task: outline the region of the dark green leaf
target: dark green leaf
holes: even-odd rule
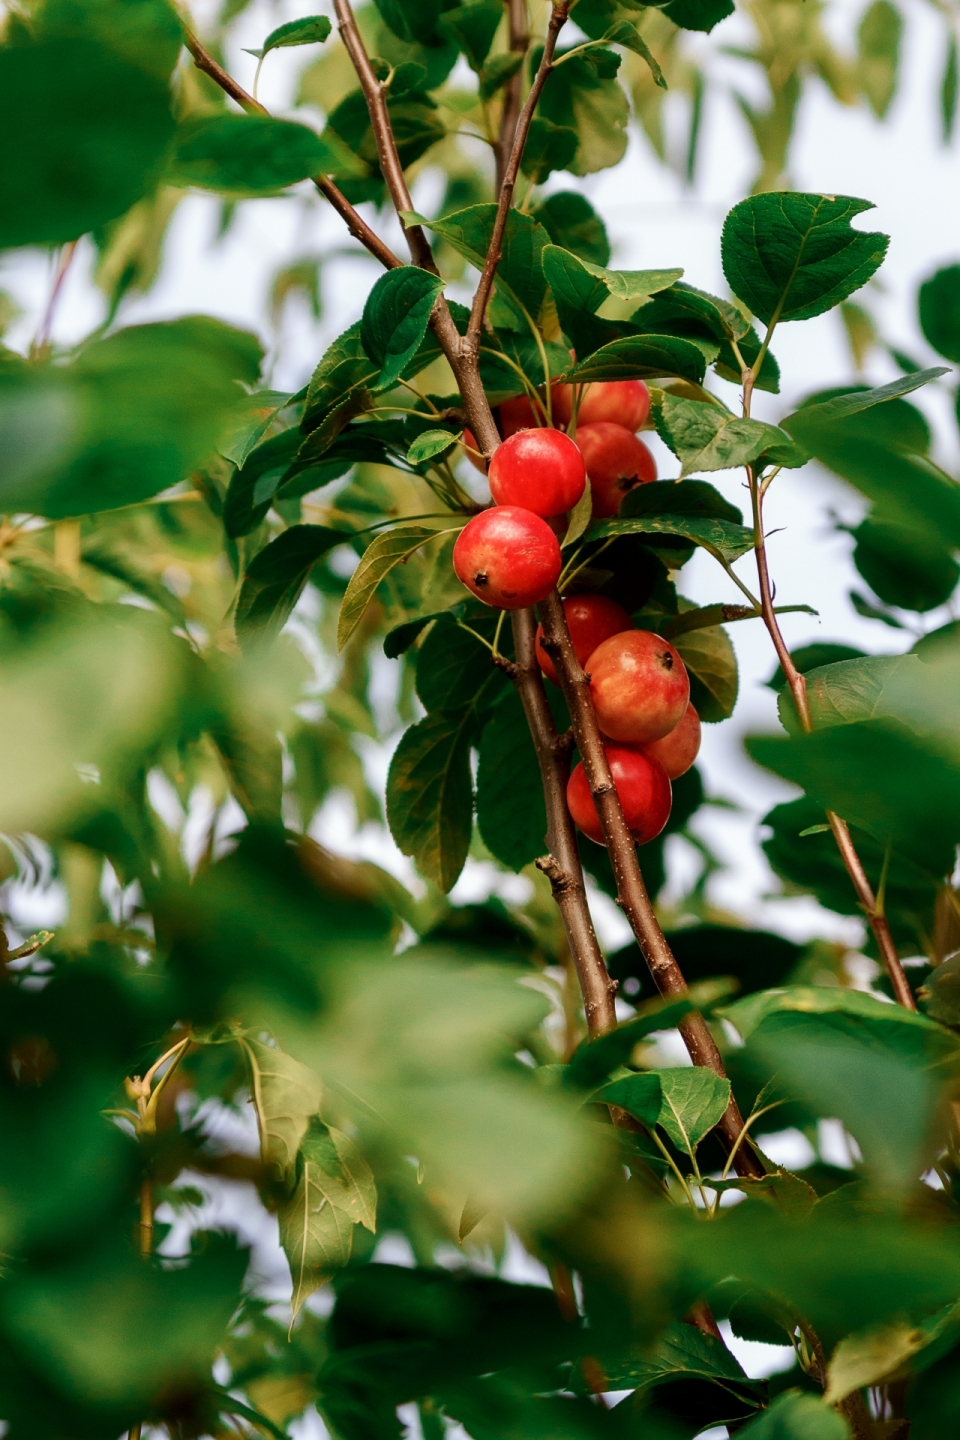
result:
[[[352,393],[374,384],[380,368],[368,356],[362,344],[360,322],[356,322],[333,342],[319,362],[308,387],[301,429],[307,431],[317,428],[329,413]]]
[[[692,983],[720,976],[732,975],[739,981],[741,992],[749,993],[781,984],[800,959],[804,949],[793,942],[773,933],[713,924],[700,924],[666,932],[668,941],[685,978]],[[652,994],[652,984],[646,964],[635,942],[609,957],[608,965],[611,975],[622,983],[629,978],[640,981],[640,994]]]
[[[924,336],[937,352],[955,363],[960,363],[960,264],[941,268],[920,286],[918,296],[919,319]]]
[[[472,709],[434,712],[405,732],[392,758],[387,784],[387,815],[392,835],[402,852],[414,858],[422,874],[446,893],[455,884],[467,856],[472,826],[473,796],[469,751],[476,725]]]
[[[662,1091],[662,1101],[658,1123],[678,1149],[692,1157],[698,1145],[720,1120],[730,1101],[730,1082],[704,1067],[679,1066],[657,1071]]]
[[[508,216],[497,273],[497,287],[520,305],[534,320],[538,316],[546,288],[543,270],[543,253],[548,244],[548,234],[533,218],[512,209]],[[423,221],[475,267],[482,270],[492,234],[497,207],[493,203],[473,206],[438,220]]]
[[[479,749],[479,765],[477,777],[477,822],[484,842],[495,857],[511,870],[518,872],[546,852],[546,815],[537,759],[520,699],[513,687],[509,687],[492,710],[483,731]]]
[[[568,371],[565,378],[569,381],[582,383],[647,377],[678,376],[699,384],[703,379],[709,355],[717,351],[717,346],[709,346],[706,353],[704,347],[688,340],[667,336],[641,334],[608,343]]]
[[[556,125],[573,129],[578,137],[576,152],[567,167],[574,175],[583,176],[614,165],[625,155],[627,140],[628,107],[625,93],[615,78],[620,58],[612,52],[592,50],[568,60],[554,69],[545,83],[538,110],[540,116]],[[532,51],[530,59],[531,73],[539,65],[540,46]]]
[[[266,116],[223,114],[186,120],[178,127],[168,180],[180,186],[196,186],[240,197],[272,194],[306,178],[326,171],[344,175],[346,166],[353,165],[353,173],[362,173],[362,168],[342,146],[332,149],[328,140],[303,125]]]
[[[359,88],[348,94],[328,115],[327,127],[367,168],[368,179],[359,180],[347,186],[348,196],[358,202],[363,199],[377,199],[383,192],[383,183],[380,175],[378,152],[363,92]],[[397,97],[388,94],[387,105],[401,163],[404,168],[410,166],[446,135],[446,128],[437,113],[434,103],[422,92],[408,92]]]
[[[922,613],[937,608],[948,601],[960,579],[960,569],[953,557],[952,549],[938,543],[929,531],[916,531],[897,523],[886,522],[879,516],[870,516],[853,532],[856,542],[853,558],[858,571],[885,604]]]
[[[814,642],[790,652],[793,663],[802,675],[811,670],[846,660],[862,658],[865,653],[847,645],[833,642]],[[781,691],[786,683],[782,667],[778,664],[770,679],[767,683],[768,687],[776,691]]]
[[[569,251],[579,258],[599,266],[606,266],[610,258],[610,247],[604,222],[585,197],[574,191],[559,191],[545,198],[533,211],[533,216],[547,232],[552,243]]]
[[[256,555],[246,571],[237,604],[236,625],[238,635],[243,642],[274,639],[289,618],[305,586],[314,564],[334,546],[349,541],[351,534],[313,525],[296,525],[285,531]]]
[[[622,46],[636,53],[646,62],[657,85],[665,91],[668,87],[659,65],[636,26],[629,21],[623,20],[615,24],[603,37],[608,43]]]
[[[468,3],[444,10],[439,27],[443,33],[448,34],[456,41],[472,68],[479,72],[486,61],[496,33],[503,19],[503,7],[499,0],[468,0]]]
[[[793,467],[804,464],[806,456],[787,433],[775,426],[732,414],[720,405],[679,397],[660,391],[655,398],[654,415],[659,435],[682,462],[681,477],[699,470],[725,470],[763,461]]]
[[[619,1106],[651,1130],[659,1121],[664,1102],[659,1073],[651,1071],[639,1073],[610,1080],[591,1096],[591,1100]]]
[[[389,658],[397,658],[408,651],[425,628],[431,623],[447,613],[443,610],[424,615],[394,627],[384,638],[383,647],[385,655]]]
[[[45,0],[36,13],[37,33],[41,39],[84,38],[93,40],[163,81],[167,80],[177,61],[183,38],[183,27],[174,7],[168,0],[108,0]]]
[[[827,311],[865,284],[882,263],[890,240],[885,235],[854,230],[850,220],[872,207],[869,202],[842,196],[835,197],[793,192],[776,192],[752,196],[730,210],[723,228],[722,251],[724,274],[733,291],[765,323],[805,319]]]
[[[0,163],[4,179],[0,215],[0,247],[68,242],[122,214],[155,185],[174,128],[165,78],[150,74],[91,39],[70,38],[32,45],[5,46],[0,52]]]
[[[588,263],[557,244],[545,247],[542,258],[543,270],[551,289],[562,328],[573,344],[581,362],[597,349],[619,336],[617,327],[596,318],[598,310],[615,294],[618,300],[632,300],[634,308],[650,295],[674,282],[682,271],[616,272]]]
[[[569,126],[559,125],[542,116],[533,116],[521,163],[522,172],[536,185],[544,184],[552,172],[568,169],[577,151],[579,140],[577,131]]]
[[[637,1044],[655,1031],[671,1029],[693,1008],[709,1011],[730,988],[722,985],[710,984],[692,988],[689,996],[669,1001],[660,998],[645,1005],[637,1016],[607,1034],[596,1039],[582,1042],[571,1058],[564,1075],[565,1082],[574,1088],[593,1090],[619,1067],[626,1063]]]
[[[948,373],[946,367],[933,367],[928,369],[913,372],[883,386],[872,389],[867,388],[850,390],[818,402],[806,402],[796,416],[787,416],[782,425],[793,432],[793,419],[798,419],[805,426],[824,426],[847,419],[861,412],[903,396]],[[960,282],[960,267],[955,268]],[[870,417],[869,424],[873,424],[875,417]],[[925,449],[925,444],[914,448]],[[960,284],[958,284],[958,297],[960,297]],[[942,302],[938,314],[943,312]]]
[[[416,354],[425,335],[433,307],[443,288],[443,281],[437,276],[411,265],[388,271],[377,280],[364,306],[360,332],[362,345],[367,354],[381,369],[377,384],[379,389],[391,389]]]
[[[474,634],[448,617],[441,617],[426,638],[417,655],[417,694],[427,711],[459,709],[482,702],[485,708],[509,685],[502,671],[492,663],[490,652]],[[487,632],[492,637],[497,622],[484,619],[472,621],[472,628]]]
[[[260,58],[276,48],[293,47],[316,43],[322,43],[329,37],[332,27],[330,20],[324,16],[308,16],[285,23],[268,34],[260,51],[249,51]]]
[[[588,541],[621,534],[669,534],[682,536],[732,561],[753,547],[753,533],[740,523],[740,513],[706,482],[686,481],[681,484],[658,482],[636,487],[624,499],[621,515],[617,519],[596,521],[587,533]]]
[[[722,20],[732,14],[734,9],[733,0],[671,0],[663,8],[663,12],[680,28],[696,31],[709,32]]]

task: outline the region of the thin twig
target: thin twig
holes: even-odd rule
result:
[[[400,267],[403,262],[399,259],[362,218],[331,179],[324,174],[312,177],[312,182],[346,223],[349,233],[357,240],[388,269]],[[229,96],[248,113],[268,115],[267,109],[261,104],[224,70],[192,33],[187,29],[184,42],[198,69],[205,73]]]
[[[496,164],[496,193],[500,193],[511,153],[520,113],[523,77],[521,65],[504,87],[499,133],[495,148]],[[510,53],[525,56],[529,40],[525,0],[507,0],[508,48]]]
[[[570,0],[560,0],[553,5],[540,64],[517,123],[510,155],[499,192],[497,213],[480,280],[474,297],[466,339],[466,349],[478,346],[497,268],[501,258],[503,240],[520,165],[537,104],[552,67],[557,38],[568,17]],[[337,0],[338,5],[347,0]]]
[[[845,821],[830,809],[826,815],[841,857],[872,931],[887,970],[896,1001],[906,1009],[914,1011],[918,1008],[901,963],[887,920],[872,888]],[[755,545],[762,615],[792,695],[801,728],[806,734],[814,730],[805,677],[794,664],[782,635],[773,603],[763,527],[763,494],[752,467],[747,467],[753,510]]]
[[[686,982],[660,927],[640,870],[635,844],[626,823],[611,774],[589,691],[589,682],[573,648],[559,596],[555,590],[540,606],[544,647],[553,661],[569,707],[574,732],[604,835],[616,882],[618,902],[629,921],[658,990],[665,998],[687,995]],[[703,1017],[696,1011],[681,1020],[679,1028],[692,1062],[726,1078],[721,1055]],[[717,1128],[728,1151],[736,1144],[744,1123],[733,1097]],[[737,1173],[760,1176],[766,1171],[751,1148],[744,1146],[737,1155]]]

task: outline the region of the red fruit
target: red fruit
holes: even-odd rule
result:
[[[591,484],[593,499],[593,516],[600,518],[616,516],[624,495],[636,485],[656,481],[656,461],[647,446],[630,431],[619,425],[603,421],[577,427],[576,444],[580,448]]]
[[[499,427],[504,440],[521,430],[536,427],[543,423],[544,417],[540,411],[535,412],[528,395],[525,394],[503,401],[498,408],[499,412]]]
[[[466,450],[465,453],[470,463],[482,474],[486,476],[488,468],[486,460],[482,459]],[[470,446],[473,450],[480,451],[478,443],[472,433],[469,429],[465,429],[462,437],[465,445]]]
[[[650,407],[649,390],[642,380],[597,382],[584,387],[578,414],[578,436],[580,426],[602,422],[611,422],[635,432],[646,423]],[[573,385],[554,387],[553,400],[554,419],[567,426],[572,416]]]
[[[568,597],[563,600],[563,606],[574,650],[581,665],[585,665],[587,659],[602,642],[612,636],[632,628],[632,622],[628,614],[615,602],[601,595],[585,594]],[[542,673],[555,684],[560,683],[552,660],[542,645],[543,626],[538,626],[536,640],[536,652]]]
[[[659,761],[644,752],[610,745],[604,748],[627,825],[638,844],[645,844],[660,834],[669,817],[672,801],[671,782]],[[582,761],[573,770],[567,786],[567,805],[574,822],[592,840],[604,845],[604,836]]]
[[[680,656],[666,640],[650,631],[632,630],[606,639],[588,658],[586,668],[590,676],[590,688],[600,730],[614,740],[639,746],[660,739],[678,726],[688,705],[690,689],[688,676]]]
[[[699,751],[701,740],[701,726],[699,716],[693,704],[689,703],[681,719],[674,729],[660,739],[643,746],[644,753],[658,759],[671,781],[679,778],[691,768]]]
[[[544,600],[556,584],[562,564],[559,542],[546,522],[528,510],[511,506],[488,509],[470,520],[458,536],[453,553],[453,564],[457,576],[472,593],[487,604],[502,609],[520,609]]]
[[[495,452],[489,467],[489,481],[491,493],[497,505],[520,506],[545,519],[564,514],[574,507],[584,492],[586,475],[583,458],[578,447],[563,432],[549,428],[522,430],[503,442]]]

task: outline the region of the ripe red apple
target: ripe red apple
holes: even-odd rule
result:
[[[580,448],[591,484],[593,499],[593,515],[601,519],[616,516],[623,496],[636,485],[656,481],[656,461],[647,446],[630,431],[620,425],[604,421],[577,427],[576,444]]]
[[[604,747],[614,783],[628,827],[638,844],[645,844],[659,835],[669,818],[672,802],[671,782],[659,761],[642,751],[611,745]],[[592,840],[604,845],[604,836],[582,761],[574,769],[567,785],[567,805],[574,822]]]
[[[607,639],[589,656],[585,667],[590,676],[591,694],[601,732],[613,740],[640,746],[661,739],[678,725],[688,705],[690,693],[689,679],[680,655],[666,640],[650,631],[630,630]]]
[[[643,745],[644,753],[654,757],[660,762],[671,781],[678,779],[691,768],[699,751],[701,740],[701,725],[698,713],[690,702],[679,723],[661,739]]]
[[[646,423],[650,407],[650,397],[648,388],[641,379],[624,381],[596,382],[585,387],[578,412],[578,439],[580,426],[604,422],[616,423],[634,433]],[[554,387],[553,400],[554,420],[567,426],[572,416],[573,385]]]
[[[630,616],[614,601],[598,594],[584,594],[567,597],[562,602],[573,647],[581,665],[585,665],[587,659],[600,644],[611,636],[633,628]],[[553,661],[542,645],[543,627],[538,625],[536,640],[536,652],[542,673],[555,684],[559,682]]]
[[[497,505],[520,506],[545,519],[565,514],[575,506],[583,494],[586,480],[583,457],[577,445],[561,431],[545,427],[519,431],[501,444],[491,459],[488,475],[491,493]]]
[[[535,412],[533,405],[526,393],[503,401],[498,407],[499,417],[499,425],[504,441],[521,430],[536,427],[544,423],[544,416],[539,410]]]
[[[475,596],[493,607],[510,610],[530,606],[544,599],[556,584],[562,565],[559,541],[545,521],[528,510],[512,506],[502,506],[483,511],[468,522],[458,537],[453,550],[453,565],[458,578]]]

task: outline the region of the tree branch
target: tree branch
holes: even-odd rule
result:
[[[544,647],[553,660],[570,710],[573,729],[602,828],[617,885],[618,901],[629,921],[658,990],[663,996],[674,997],[687,994],[686,982],[664,936],[643,881],[634,841],[626,824],[608,764],[589,691],[589,683],[571,642],[560,597],[555,590],[540,606]],[[693,1065],[706,1067],[725,1078],[725,1071],[720,1053],[703,1017],[695,1012],[682,1020],[679,1027]],[[736,1101],[732,1099],[717,1128],[726,1148],[732,1149],[744,1127]],[[741,1175],[763,1175],[764,1167],[749,1146],[741,1143],[736,1152],[736,1168]]]
[[[495,191],[499,194],[503,184],[520,113],[523,75],[521,66],[504,87],[501,117],[497,144],[495,148],[496,170]],[[508,36],[508,46],[510,53],[525,56],[529,40],[525,0],[507,0]]]
[[[547,812],[547,855],[536,863],[548,878],[560,913],[583,996],[588,1032],[591,1038],[617,1027],[614,1000],[616,984],[610,977],[591,920],[573,823],[566,804],[566,784],[569,772],[569,746],[558,736],[548,704],[535,648],[535,621],[531,609],[513,611],[512,622],[516,659],[512,678],[519,694],[536,751]]]
[[[322,174],[310,178],[318,190],[324,196],[345,222],[350,233],[356,239],[388,269],[399,267],[402,263],[362,218],[331,179]],[[186,29],[184,42],[198,69],[205,73],[229,96],[248,113],[268,115],[268,111],[228,74],[190,31]]]
[[[918,1008],[905,974],[885,916],[869,881],[845,821],[828,809],[826,815],[841,857],[872,931],[887,970],[895,998],[905,1008],[914,1012]],[[763,618],[791,692],[801,727],[806,734],[814,730],[805,676],[797,670],[782,636],[773,603],[763,528],[763,495],[752,467],[746,467],[753,505],[755,548]]]
[[[509,159],[499,191],[498,206],[491,238],[477,290],[474,297],[466,339],[466,350],[478,349],[483,324],[502,250],[502,245],[520,165],[537,104],[552,67],[557,38],[568,17],[571,0],[556,0],[552,8],[540,65],[517,122]]]

